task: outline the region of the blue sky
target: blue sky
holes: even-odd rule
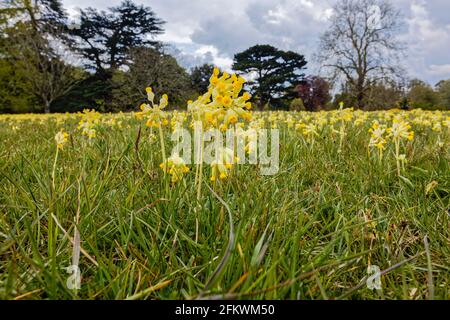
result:
[[[327,27],[327,19],[332,13],[331,8],[336,0],[229,0],[225,1],[213,0],[144,0],[134,2],[144,4],[151,7],[159,17],[166,21],[165,32],[159,39],[172,47],[171,51],[183,66],[188,67],[206,62],[228,69],[231,65],[234,54],[256,44],[270,44],[283,49],[293,50],[305,55],[309,62],[316,49],[320,35]],[[399,37],[408,44],[404,66],[408,71],[410,77],[417,77],[426,81],[433,85],[443,79],[450,79],[450,0],[392,0],[393,4],[400,9],[405,19],[405,27]],[[79,8],[93,7],[102,9],[119,4],[121,0],[62,0],[71,17],[76,17]],[[317,73],[317,68],[313,63],[309,63],[307,73]]]

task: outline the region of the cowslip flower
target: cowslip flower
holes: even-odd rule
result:
[[[236,124],[241,119],[247,121],[251,120],[251,114],[248,110],[252,109],[249,101],[251,97],[250,93],[244,92],[240,97],[239,95],[245,82],[244,78],[236,76],[235,74],[231,75],[225,72],[219,77],[220,73],[219,69],[215,68],[210,79],[210,84],[207,92],[201,96],[195,101],[188,101],[188,110],[193,116],[193,121],[201,121],[204,127],[215,127],[224,130],[231,126]]]
[[[55,136],[54,138],[56,142],[57,148],[59,149],[63,149],[63,147],[68,141],[69,134],[64,131],[64,129],[61,129]]]
[[[78,128],[78,129],[82,131],[82,135],[83,135],[87,136],[90,140],[96,137],[96,129],[95,129],[98,124],[100,120],[101,115],[97,112],[94,110],[85,109],[81,115],[82,118],[79,123]]]
[[[218,179],[225,179],[229,176],[229,172],[230,172],[234,164],[238,162],[239,160],[234,154],[233,150],[226,148],[218,148],[215,160],[212,161],[211,166],[211,176],[210,181],[214,182]]]
[[[171,182],[174,183],[182,179],[183,175],[189,171],[189,169],[186,165],[183,159],[177,154],[174,154],[170,157],[164,162],[160,164],[160,168],[166,173],[171,175]]]
[[[168,94],[163,94],[158,105],[154,101],[155,96],[151,87],[147,87],[146,90],[148,100],[151,104],[142,104],[140,107],[141,112],[136,113],[136,117],[139,119],[146,117],[147,121],[145,126],[158,128],[162,125],[167,125],[169,122],[167,118],[167,114],[163,110],[168,104]]]
[[[389,135],[394,141],[398,141],[402,139],[408,139],[409,141],[413,140],[414,136],[414,131],[410,131],[411,127],[408,122],[401,120],[398,118],[394,118],[393,120],[392,127],[387,129],[387,131]]]
[[[369,131],[371,133],[371,137],[369,143],[369,147],[378,149],[378,153],[381,160],[383,156],[383,151],[386,147],[385,146],[387,142],[386,138],[385,137],[386,130],[383,125],[382,127],[377,120],[373,124]]]
[[[398,116],[393,119],[392,127],[387,129],[387,131],[394,142],[395,148],[395,155],[397,167],[397,173],[399,177],[401,172],[404,167],[406,156],[404,160],[400,152],[400,143],[401,139],[408,139],[409,141],[413,140],[414,136],[414,131],[410,131],[411,127],[408,122],[401,120]]]

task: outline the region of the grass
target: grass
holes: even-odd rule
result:
[[[143,126],[139,136],[140,121],[126,115],[121,128],[104,124],[98,127],[97,138],[87,141],[76,129],[76,117],[0,117],[0,299],[188,299],[217,297],[258,299],[450,299],[449,135],[446,127],[440,137],[444,146],[437,146],[438,134],[425,126],[414,126],[416,137],[412,143],[404,144],[409,162],[399,178],[390,145],[382,162],[367,152],[369,120],[361,126],[348,125],[340,153],[338,136],[322,133],[311,146],[300,133],[280,121],[287,114],[281,113],[278,119],[280,131],[280,171],[274,176],[261,176],[256,166],[240,165],[230,178],[215,186],[211,186],[207,165],[200,202],[194,183],[195,168],[180,182],[168,189],[159,165],[162,160],[157,132]],[[82,277],[81,290],[71,290],[66,286],[70,274],[65,269],[73,263],[76,230],[79,230],[81,250],[79,261]],[[55,188],[51,187],[55,149],[54,135],[63,126],[70,134],[69,142],[59,154],[55,174]],[[369,290],[365,284],[368,265],[378,265],[382,271],[382,290]],[[166,149],[170,150],[169,133],[166,128]],[[196,218],[198,218],[198,238],[196,242]]]

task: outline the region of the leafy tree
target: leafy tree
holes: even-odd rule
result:
[[[412,107],[417,108],[433,110],[438,108],[439,98],[438,93],[434,91],[432,87],[426,83],[417,79],[415,79],[410,82],[408,95],[407,95]]]
[[[331,77],[337,81],[342,79],[346,84],[348,92],[355,100],[355,107],[364,108],[369,91],[373,84],[389,79],[401,77],[399,58],[403,50],[402,44],[394,35],[399,31],[402,21],[399,11],[395,9],[388,0],[339,0],[334,8],[334,13],[330,20],[330,28],[322,35],[318,53],[317,59],[324,69],[330,73]]]
[[[291,102],[289,106],[289,111],[304,111],[306,110],[303,102],[301,98],[294,98]]]
[[[108,12],[102,11],[100,12],[92,8],[81,10],[81,20],[78,28],[74,28],[71,32],[79,41],[79,52],[88,60],[88,66],[94,69],[98,73],[113,72],[126,63],[126,59],[129,49],[134,47],[149,46],[155,46],[156,42],[151,38],[163,32],[162,26],[165,22],[158,18],[151,8],[135,4],[129,0],[125,0],[119,6],[108,9]]]
[[[403,90],[397,83],[393,82],[380,82],[372,84],[368,91],[368,96],[367,94],[365,109],[370,110],[388,109],[397,108],[407,108],[407,102],[405,105]]]
[[[149,86],[157,93],[168,93],[171,102],[170,106],[175,107],[184,107],[187,100],[195,96],[194,90],[192,90],[189,76],[185,69],[179,66],[175,58],[158,50],[151,48],[141,47],[132,49],[127,59],[127,71],[116,71],[113,78],[114,89],[113,90],[113,104],[115,109],[135,109],[142,103],[146,101],[147,94],[145,88]]]
[[[443,80],[445,81],[441,81],[436,85],[437,91],[438,89],[439,101],[439,106],[446,110],[450,110],[450,80]]]
[[[303,102],[304,105],[307,111],[314,111],[319,110],[323,108],[331,101],[330,88],[330,84],[323,78],[316,76],[308,76],[302,83],[298,85],[294,89]]]
[[[4,59],[0,59],[0,113],[20,113],[36,111],[35,107],[37,104],[36,98],[30,91],[29,85],[27,82],[27,69],[19,68],[8,60]]]
[[[211,64],[204,64],[201,66],[197,66],[192,69],[190,74],[191,84],[192,88],[194,88],[198,94],[202,94],[208,90],[209,82],[209,80],[213,72],[214,68],[215,67]]]
[[[405,109],[409,109],[409,102],[405,94],[405,86],[401,82],[389,81],[380,81],[371,84],[367,89],[364,105],[364,110],[385,110],[397,108]],[[336,94],[332,104],[333,108],[339,108],[340,102],[343,102],[346,107],[357,107],[358,103],[356,98],[353,93],[351,85],[344,84],[340,93]]]
[[[53,30],[59,33],[61,26],[65,25],[67,21],[67,17],[61,2],[58,0],[1,0],[2,8],[0,8],[0,22],[5,23],[7,20],[14,21],[14,19],[19,19],[23,22],[26,21],[30,22],[34,30],[47,33],[52,33]]]
[[[292,88],[304,79],[304,75],[301,70],[304,70],[307,63],[303,55],[290,51],[283,51],[269,45],[256,45],[234,56],[233,69],[239,73],[247,76],[248,81],[247,86],[257,102],[260,109],[268,103],[272,105],[282,105],[286,100],[294,95]]]
[[[46,112],[50,112],[50,106],[56,99],[64,95],[78,80],[78,74],[74,73],[75,68],[64,61],[57,44],[62,44],[64,40],[64,27],[65,15],[59,1],[53,0],[39,0],[32,2],[28,0],[9,1],[9,10],[1,13],[14,18],[15,23],[6,23],[3,27],[2,37],[0,43],[0,51],[3,57],[3,64],[8,64],[5,70],[14,70],[14,75],[18,78],[8,81],[9,85],[14,85],[10,92],[15,95],[22,91],[26,91],[25,97],[31,95],[36,103]],[[16,97],[15,101],[20,105],[22,100]],[[28,107],[30,111],[35,109],[33,105]],[[17,106],[23,111],[23,107]]]

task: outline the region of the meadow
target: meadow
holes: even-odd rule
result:
[[[195,102],[189,102],[189,111],[163,111],[167,99],[163,95],[159,105],[153,104],[153,92],[148,90],[152,106],[143,105],[139,113],[101,114],[91,111],[75,114],[31,115],[0,115],[0,299],[382,299],[450,299],[450,252],[449,171],[450,112],[417,110],[407,111],[398,110],[367,112],[350,109],[316,112],[239,112],[235,118],[213,113],[198,115]],[[206,125],[231,127],[279,129],[279,171],[273,175],[261,175],[258,165],[230,163],[223,167],[206,165],[201,168],[170,158],[171,132],[181,127],[192,130],[191,121],[197,117]],[[380,267],[381,281],[376,290],[367,287],[368,267]],[[67,267],[76,265],[81,271],[81,286],[76,290],[68,285],[73,275]],[[230,96],[243,103],[250,97],[239,100],[238,93]]]

